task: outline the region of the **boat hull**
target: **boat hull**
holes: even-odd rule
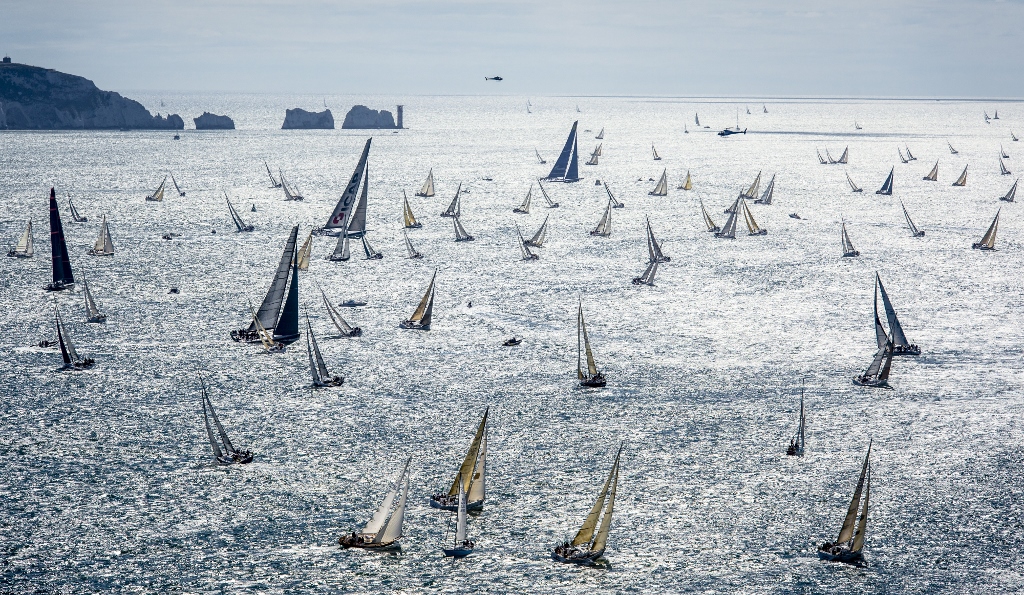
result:
[[[588,378],[584,378],[579,381],[579,385],[582,387],[595,388],[601,388],[606,386],[606,379],[603,374],[599,373]]]
[[[860,254],[860,252],[855,250],[853,251],[843,253],[843,257],[858,257]]]
[[[567,552],[559,550],[562,548],[556,548],[551,552],[552,559],[558,562],[570,564],[587,565],[593,565],[604,553],[604,549],[596,551],[571,549]]]
[[[361,535],[354,538],[350,534],[339,538],[339,545],[344,549],[348,549],[353,548],[374,551],[380,551],[384,552],[397,550],[401,548],[400,543],[396,540],[386,543],[378,543],[366,542]]]
[[[416,222],[416,223],[409,225],[404,226],[408,229],[415,229],[422,228],[422,223]]]
[[[23,258],[31,258],[32,256],[31,254],[27,254],[23,252],[18,252],[14,250],[10,250],[7,255],[8,257]]]
[[[341,376],[336,376],[330,379],[318,381],[313,383],[314,386],[320,388],[325,388],[343,386],[345,378]]]
[[[473,552],[473,545],[467,546],[461,546],[449,549],[445,548],[441,549],[446,557],[461,558],[467,556]]]
[[[996,251],[995,247],[990,247],[981,243],[975,243],[973,244],[972,245],[972,249],[978,249],[984,251]]]
[[[907,346],[895,346],[893,352],[893,356],[919,356],[921,353],[921,349],[916,345],[911,345]]]
[[[458,510],[458,503],[447,504],[439,501],[433,496],[429,500],[429,504],[431,508],[448,511],[457,512]],[[467,502],[466,507],[466,511],[478,511],[483,510],[484,502],[482,499],[477,501]]]
[[[73,283],[67,284],[60,282],[55,282],[48,284],[44,289],[49,292],[58,291],[62,291],[66,290],[73,289],[74,285]]]
[[[416,322],[409,320],[400,322],[399,328],[411,330],[430,331],[430,325],[422,325]]]
[[[87,323],[104,323],[107,318],[105,314],[101,314],[97,316],[87,318]]]
[[[858,376],[852,381],[855,385],[873,388],[891,389],[887,381],[883,380],[876,380],[868,379]]]
[[[87,369],[92,368],[95,364],[95,360],[92,358],[84,358],[82,360],[64,365],[62,368],[64,370],[74,370],[74,371]]]
[[[474,236],[470,235],[465,236],[467,237],[461,238],[456,238],[455,241],[458,242],[464,242],[473,241],[475,240]]]
[[[284,336],[276,334],[272,336],[274,342],[283,345],[287,345],[292,343],[296,341],[300,338],[300,334],[296,333],[291,335]]]
[[[860,552],[853,552],[845,548],[834,552],[818,549],[819,559],[824,561],[837,562],[860,566],[866,566],[864,555]]]

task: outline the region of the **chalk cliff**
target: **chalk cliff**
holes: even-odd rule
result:
[[[342,126],[343,129],[393,129],[397,128],[393,115],[390,111],[385,110],[377,111],[362,105],[355,105],[347,113]]]
[[[281,129],[334,129],[334,120],[331,112],[328,108],[322,112],[311,112],[298,108],[286,110],[286,116]]]
[[[207,130],[216,129],[231,130],[235,129],[234,121],[229,117],[205,112],[200,116],[193,119],[196,130]]]

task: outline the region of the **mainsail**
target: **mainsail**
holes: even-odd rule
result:
[[[403,191],[403,223],[405,228],[418,228],[423,227],[421,223],[417,221],[411,209],[404,188]]]
[[[534,247],[543,247],[543,245],[546,240],[549,216],[546,216],[544,222],[540,228],[531,239],[526,241],[526,245]]]
[[[426,179],[418,192],[415,193],[416,196],[427,197],[433,197],[435,194],[434,181],[431,168]]]
[[[768,185],[764,191],[758,199],[754,200],[754,204],[760,204],[771,205],[773,197],[775,180],[775,176],[774,173]]]
[[[670,258],[665,256],[662,251],[661,244],[656,239],[648,217],[646,219],[646,236],[649,255],[649,262],[667,262],[671,260]]]
[[[601,219],[600,220],[595,229],[590,232],[590,235],[606,237],[611,235],[611,214],[612,204],[610,200],[606,203],[606,208]]]
[[[836,163],[841,164],[847,164],[848,162],[848,147],[845,147],[843,153],[840,158],[836,161]]]
[[[360,185],[368,182],[363,180],[368,177],[368,167],[367,160],[372,138],[366,141],[360,158],[352,175],[328,222],[323,226],[323,230],[334,230],[343,234],[349,225],[349,216],[359,194]]]
[[[882,187],[875,194],[886,195],[891,195],[893,191],[893,185],[894,183],[893,178],[894,172],[894,168],[892,168]]]
[[[448,207],[440,216],[445,217],[456,217],[461,215],[461,203],[460,199],[461,189],[461,181],[457,187],[457,191],[452,201]]]
[[[34,243],[32,229],[32,223],[30,219],[24,231],[15,247],[9,251],[8,256],[17,257],[32,257],[34,253]]]
[[[431,323],[432,310],[434,298],[434,290],[437,271],[435,270],[427,289],[413,314],[407,322],[410,328],[416,328],[428,331]]]
[[[485,477],[484,460],[481,455],[485,455],[487,422],[489,411],[488,407],[478,425],[476,432],[465,457],[448,491],[449,496],[457,495],[460,489],[468,495],[474,492],[473,486],[478,480],[482,483]],[[484,489],[482,485],[477,487],[476,493],[480,497],[474,500],[471,495],[469,499],[470,503],[482,502],[484,498]]]
[[[298,256],[293,259],[290,283],[287,295],[279,317],[273,330],[273,341],[283,343],[289,343],[299,338],[299,303]]]
[[[1019,177],[1014,183],[1009,190],[1004,196],[1000,197],[1000,200],[1007,202],[1014,202],[1016,190],[1019,181]],[[21,244],[19,241],[19,248]],[[29,226],[29,231],[31,229]]]
[[[186,196],[186,193],[180,189],[180,187],[177,183],[175,178],[174,177],[172,173],[170,176],[172,180],[172,182],[179,196],[182,197]]]
[[[54,189],[51,189],[49,200],[51,257],[52,271],[52,283],[47,286],[47,290],[61,290],[75,283],[71,267],[66,243]]]
[[[907,222],[908,226],[912,233],[913,237],[920,237],[925,235],[925,232],[919,230],[912,220],[907,210],[901,200],[901,206]]]
[[[254,230],[254,226],[245,222],[240,216],[232,204],[226,192],[224,192],[225,197],[233,223],[236,225],[237,232],[250,232]]]
[[[864,460],[861,473],[854,493],[838,537],[835,544],[845,544],[851,542],[854,538],[854,532],[858,514],[861,508],[861,501],[864,490],[869,469],[869,461],[871,449],[870,443],[869,448]],[[862,524],[858,536],[861,548],[863,545],[863,523],[866,523],[867,509],[867,499],[865,498]],[[860,551],[855,540],[851,551]]]
[[[571,542],[571,546],[584,547],[590,552],[598,553],[603,552],[606,546],[612,518],[617,487],[619,468],[619,463],[622,447],[620,446],[611,470],[599,493],[595,502],[581,527]],[[604,511],[603,519],[601,517],[602,507]]]
[[[951,186],[958,186],[962,187],[966,185],[967,175],[967,171],[968,167],[966,164],[963,171],[959,177]]]
[[[272,184],[272,188],[278,188],[282,186],[274,177],[266,161],[264,160],[265,169]]]
[[[876,282],[883,304],[889,329],[889,333],[890,339],[895,347],[910,347],[911,345],[905,334],[890,300],[877,272],[876,274]],[[876,303],[876,312],[877,310],[877,301]]]
[[[266,329],[274,329],[277,325],[278,319],[288,284],[289,269],[295,256],[295,247],[297,240],[298,224],[291,231],[287,240],[277,269],[274,278],[268,291],[256,314],[257,321]],[[248,331],[256,331],[256,325],[255,320],[249,327]]]
[[[668,192],[667,173],[667,169],[665,169],[656,186],[655,189],[649,192],[649,195],[654,196],[666,196]]]
[[[582,309],[582,303],[580,300],[578,314],[578,366],[577,371],[579,380],[595,376],[598,372],[589,340]],[[582,357],[585,353],[587,374],[585,375],[583,370]]]
[[[937,159],[934,165],[929,174],[924,177],[923,176],[923,180],[932,181],[937,181],[938,175],[938,167],[939,163]]]
[[[108,256],[113,255],[114,251],[108,225],[104,214],[99,235],[92,249],[88,251],[88,254],[99,256]]]
[[[578,120],[573,125],[565,144],[557,160],[549,174],[545,179],[549,181],[570,182],[574,182],[579,181],[578,166],[577,130]]]
[[[735,234],[737,225],[737,221],[740,209],[739,204],[740,198],[737,198],[731,207],[729,215],[721,231],[715,233],[716,237],[731,239],[735,239]],[[707,218],[706,212],[705,217]]]
[[[760,227],[754,219],[752,213],[746,203],[746,199],[739,199],[742,209],[745,221],[748,228],[748,235],[754,236],[755,235],[766,235],[767,231]]]

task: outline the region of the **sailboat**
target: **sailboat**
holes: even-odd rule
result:
[[[763,105],[763,113],[767,114],[768,112],[766,105]]]
[[[632,279],[632,285],[643,285],[654,286],[654,280],[656,275],[659,262],[657,260],[649,262],[647,267],[641,275]]]
[[[604,136],[604,128],[603,126],[601,130],[599,133],[594,139],[603,140]]]
[[[958,154],[958,151],[954,148],[953,148],[951,144],[947,141],[947,144],[952,155],[953,154]]]
[[[1015,142],[1019,141],[1019,140],[1012,131],[1010,131],[1010,135],[1013,142]]]
[[[995,110],[994,114],[993,119],[1000,119],[998,114],[998,110]]]
[[[686,134],[690,133],[689,132],[685,123],[684,124],[684,133]]]
[[[465,505],[468,510],[482,510],[486,494],[486,463],[487,441],[487,423],[489,412],[487,408],[476,430],[475,435],[448,491],[435,494],[430,497],[429,504],[432,508],[453,511],[457,510],[459,506],[459,492],[462,491],[466,500]]]
[[[602,182],[604,187],[612,208],[624,208],[625,205],[617,200],[608,187],[606,182]]]
[[[345,380],[343,376],[331,375],[327,368],[311,327],[307,312],[306,316],[307,330],[307,351],[312,379],[313,387],[334,387],[341,386]]]
[[[652,143],[652,146],[653,160],[657,161],[662,159],[661,158],[656,151],[656,149]]]
[[[460,217],[456,216],[453,219],[453,224],[455,235],[455,242],[461,242],[474,241],[474,236],[470,235],[461,224]]]
[[[526,246],[541,248],[546,240],[549,216],[546,216],[544,221],[538,231],[534,235],[533,237],[525,242]]]
[[[167,177],[166,175],[165,177],[157,188],[151,194],[146,196],[146,201],[154,201],[158,202],[163,200],[164,194],[164,189]]]
[[[453,541],[450,547],[442,547],[442,551],[446,557],[462,558],[472,553],[476,543],[468,539],[467,510],[467,497],[466,493],[462,488],[462,481],[456,481],[459,485],[458,500],[456,516],[456,528]]]
[[[546,202],[547,202],[548,208],[559,208],[559,203],[552,201],[548,195],[539,179],[538,182],[538,186]]]
[[[435,194],[433,174],[432,175],[432,168],[428,171],[428,175],[419,191],[415,193],[415,196],[426,197],[433,197]]]
[[[840,164],[848,164],[848,147],[847,147],[843,149],[845,150],[841,156],[835,163]]]
[[[254,333],[264,348],[266,353],[280,353],[286,351],[286,346],[282,343],[275,342],[271,334],[261,323],[256,312],[253,308],[251,302],[247,305],[251,316],[252,324],[256,327]]]
[[[538,160],[539,164],[545,164],[547,163],[545,159],[540,155],[538,150],[535,147],[535,154]]]
[[[521,230],[516,223],[516,227],[519,240],[519,244],[522,260],[539,260],[540,258],[538,254],[533,253],[523,237]]]
[[[984,119],[986,123],[990,123],[990,118],[986,110],[984,113]]]
[[[836,164],[837,162],[830,154],[830,153],[826,147],[826,160],[828,164]]]
[[[272,185],[271,188],[281,188],[281,183],[275,179],[266,161],[264,161],[265,168]]]
[[[560,562],[591,565],[605,553],[612,518],[619,474],[619,464],[622,448],[620,444],[611,470],[599,493],[595,502],[581,527],[573,539],[556,546],[552,552],[553,559]],[[602,507],[605,511],[601,519]]]
[[[665,169],[654,190],[650,191],[648,195],[655,196],[666,196],[668,192],[667,173],[667,169]]]
[[[524,200],[520,206],[513,208],[513,213],[525,214],[529,214],[530,207],[532,195],[532,183]]]
[[[910,151],[908,146],[905,146],[906,152],[906,157],[908,162],[911,161],[917,160],[917,158],[913,156],[911,152]]]
[[[407,249],[407,257],[411,259],[422,259],[423,255],[414,249],[406,229],[402,229],[403,233],[405,242]]]
[[[410,229],[421,228],[423,224],[417,221],[411,209],[404,188],[403,190],[403,223],[405,228]]]
[[[874,388],[891,388],[887,382],[890,372],[893,355],[893,346],[891,340],[886,345],[877,351],[871,363],[865,372],[854,379],[853,383],[859,386],[864,386]]]
[[[926,234],[923,230],[919,230],[911,219],[909,214],[907,210],[901,200],[901,206],[907,222],[908,226],[912,233],[912,237],[922,237]]]
[[[754,200],[754,204],[758,204],[771,205],[773,197],[775,180],[775,176],[774,173],[768,185],[760,197]]]
[[[431,323],[433,304],[434,300],[435,282],[437,271],[435,270],[427,289],[412,316],[407,320],[401,322],[399,326],[404,329],[429,331]]]
[[[699,121],[699,117],[697,113],[695,113],[695,125],[699,127],[701,126],[700,122]]]
[[[967,173],[968,165],[966,165],[963,171],[956,181],[951,186],[957,186],[962,187],[966,185],[967,177]]]
[[[760,182],[762,173],[760,170],[753,183],[745,190],[740,193],[739,196],[741,198],[753,200],[758,197],[760,190]]]
[[[863,189],[857,186],[852,180],[846,171],[846,176],[849,184],[853,193],[859,193],[863,192]]]
[[[937,159],[935,164],[929,173],[929,174],[924,177],[923,176],[923,180],[930,181],[937,181],[938,173],[938,167],[939,163]]]
[[[343,232],[339,237],[334,250],[331,255],[329,255],[328,260],[336,262],[341,261],[348,261],[351,256],[349,242],[349,236]]]
[[[820,152],[821,151],[816,149],[817,158],[818,158],[820,164],[827,164],[829,163],[825,158],[821,156]]]
[[[177,183],[175,178],[174,177],[172,173],[170,176],[172,180],[172,182],[175,188],[178,193],[179,197],[185,197],[186,193],[180,189],[180,187]]]
[[[722,229],[715,233],[715,237],[730,239],[735,239],[735,235],[737,224],[737,220],[740,209],[739,204],[740,198],[737,198],[734,202],[731,208],[731,211]],[[705,211],[705,219],[710,225],[710,221]]]
[[[1001,175],[1010,175],[1012,172],[1006,168],[1006,167],[1003,161],[1002,157],[999,158],[1000,171]]]
[[[582,303],[580,300],[578,312],[578,358],[577,373],[579,385],[585,387],[602,387],[606,386],[606,379],[603,373],[598,370],[594,359],[584,319],[582,307]],[[586,371],[584,371],[583,364],[583,357],[584,353],[586,358]]]
[[[236,449],[231,442],[213,407],[212,403],[208,396],[204,381],[200,377],[201,385],[201,394],[204,420],[208,439],[215,463],[219,465],[244,464],[251,463],[253,459],[252,451]],[[216,427],[216,435],[213,428]]]
[[[802,384],[801,390],[798,427],[796,432],[790,442],[786,452],[787,456],[803,456],[805,449],[805,426],[804,397],[804,390]]]
[[[861,130],[862,128],[856,120],[855,121],[855,129],[857,130]]]
[[[83,223],[88,221],[87,217],[80,215],[80,214],[74,205],[69,192],[68,197],[69,209],[72,216],[73,222],[79,223]]]
[[[312,246],[312,231],[311,231],[300,248],[297,253],[297,266],[298,270],[307,271],[310,261]]]
[[[1006,202],[1014,202],[1015,198],[1015,194],[1019,180],[1019,177],[1014,183],[1006,194],[998,199]],[[21,246],[21,242],[19,242],[19,247]]]
[[[288,279],[292,263],[295,258],[298,228],[297,224],[291,231],[286,242],[283,252],[270,287],[257,313],[253,316],[253,321],[248,328],[231,331],[232,340],[253,343],[261,341],[263,337],[258,328],[261,327],[265,330],[273,330],[279,325],[279,318],[284,318],[281,311],[286,292],[289,288]],[[295,286],[296,298],[294,313],[294,320],[290,320],[297,335],[298,327],[297,280]]]
[[[900,155],[901,162],[905,164],[909,162],[909,161],[903,154],[902,150],[898,146],[899,157]]]
[[[531,108],[531,104],[528,102],[526,106],[527,112],[528,114],[532,114]]]
[[[46,291],[61,291],[73,287],[75,282],[70,263],[68,252],[54,190],[51,188],[49,200],[52,277],[52,282],[45,287]]]
[[[62,355],[63,363],[62,369],[67,370],[77,370],[86,369],[92,367],[95,363],[94,358],[84,357],[80,356],[75,348],[70,336],[64,326],[56,306],[55,305],[54,309],[58,341]]]
[[[114,252],[108,225],[104,214],[100,232],[93,248],[88,251],[88,255],[101,256],[112,256]]]
[[[360,157],[347,185],[326,224],[314,231],[319,234],[332,235],[339,234],[346,237],[351,221],[355,217],[352,206],[357,204],[357,196],[359,200],[357,212],[361,206],[364,218],[363,225],[365,225],[365,208],[368,191],[368,154],[371,146],[372,138],[366,141]],[[331,260],[338,260],[332,256]]]
[[[823,560],[840,562],[857,565],[863,565],[864,561],[863,551],[868,514],[870,495],[870,460],[871,446],[869,442],[869,447],[863,464],[859,479],[839,534],[835,542],[824,543],[818,547],[819,558]]]
[[[611,217],[611,211],[612,205],[610,199],[607,203],[606,208],[601,219],[595,228],[590,233],[591,236],[596,236],[607,237],[611,235],[612,226]]]
[[[402,532],[410,482],[407,476],[411,460],[411,456],[402,468],[382,503],[366,525],[360,531],[345,535],[339,538],[339,544],[344,548],[357,548],[381,551],[391,550],[400,548],[399,540],[403,536]],[[391,507],[401,490],[401,495],[396,506],[392,512]]]
[[[915,344],[911,344],[908,340],[898,319],[897,315],[877,272],[876,273],[876,288],[874,306],[876,322],[878,318],[878,306],[877,295],[881,295],[887,322],[889,327],[888,342],[892,345],[893,355],[920,355],[921,349]],[[883,339],[885,335],[879,336],[876,330],[876,337],[879,341],[879,349],[886,347]]]
[[[752,213],[746,203],[746,199],[740,199],[740,204],[742,208],[745,221],[748,228],[748,236],[763,236],[768,234],[767,230],[760,227],[754,219]]]
[[[279,178],[281,183],[281,187],[284,193],[286,201],[300,201],[304,200],[304,197],[295,185],[290,185],[281,171],[279,169]]]
[[[581,113],[581,111],[577,103],[576,107],[576,111],[577,113]]]
[[[548,181],[565,182],[575,182],[581,179],[578,174],[578,159],[577,132],[578,120],[574,123],[563,148],[560,154],[548,176],[544,179]]]
[[[360,327],[354,327],[348,324],[329,300],[321,287],[317,284],[318,289],[321,293],[323,301],[329,317],[334,325],[343,337],[358,337],[362,335],[362,331]]]
[[[8,257],[29,258],[33,256],[34,252],[34,243],[32,229],[32,222],[29,220],[25,230],[16,245],[7,254]]]
[[[365,260],[378,260],[383,259],[383,254],[375,249],[369,242],[367,236],[364,232],[360,237],[365,256]]]
[[[656,239],[654,235],[653,230],[648,217],[646,220],[646,235],[649,258],[649,262],[657,262],[659,263],[670,262],[671,258],[664,255],[662,249],[661,244]]]
[[[894,181],[893,183],[894,168],[892,168],[888,176],[880,189],[875,193],[881,195],[892,195],[893,190]]]
[[[689,170],[688,169],[686,177],[684,181],[681,185],[677,186],[677,189],[686,190],[692,190],[692,182]]]
[[[591,154],[590,159],[586,163],[586,165],[599,165],[599,158],[601,155],[603,143],[597,146]]]
[[[456,217],[461,215],[461,203],[460,199],[461,191],[461,181],[457,187],[457,191],[453,199],[447,209],[439,215],[443,217]]]
[[[1000,155],[1001,159],[1009,159],[1009,156],[1005,151],[1002,145],[1000,145]]]
[[[95,301],[89,289],[86,279],[83,278],[83,292],[87,317],[87,323],[102,323],[106,321],[107,316],[99,311]]]
[[[979,249],[985,251],[995,251],[995,242],[998,228],[999,214],[1000,214],[998,209],[997,213],[993,221],[986,232],[981,241],[972,244],[972,249]]]
[[[701,199],[700,204],[701,211],[704,221],[707,227],[707,231],[713,233],[717,233],[721,231],[721,228],[715,224],[713,220],[710,217]]]
[[[861,254],[855,249],[849,237],[846,226],[845,221],[842,221],[841,226],[841,241],[843,257],[856,257]]]
[[[230,201],[226,192],[224,194],[232,220],[236,227],[237,232],[251,232],[254,230],[254,226],[245,222],[240,216]]]

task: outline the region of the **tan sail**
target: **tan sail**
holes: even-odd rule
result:
[[[311,246],[312,238],[312,232],[310,232],[300,249],[297,255],[297,268],[304,271],[308,269],[310,261],[312,245]]]
[[[937,181],[938,173],[938,167],[939,163],[937,160],[929,174],[922,179],[932,181]]]
[[[968,166],[965,166],[964,170],[960,176],[951,186],[958,186],[962,187],[966,185],[967,173]]]
[[[754,199],[758,197],[760,186],[761,174],[760,170],[754,181],[747,190],[740,195],[745,198],[749,198]]]
[[[869,448],[864,460],[860,477],[839,535],[836,541],[837,544],[842,544],[847,542],[852,538],[859,509],[870,457],[871,446],[869,443]]]
[[[999,209],[993,221],[980,242],[978,244],[979,247],[983,247],[989,249],[994,249],[994,246],[998,229],[998,222],[1001,209]]]
[[[472,484],[476,474],[475,471],[481,449],[481,445],[485,437],[489,408],[487,408],[481,421],[478,426],[476,433],[462,464],[449,490],[448,495],[458,495],[460,480],[463,482],[462,491],[468,493],[472,491]]]
[[[758,235],[763,231],[754,219],[752,214],[745,201],[741,199],[741,204],[746,224],[750,235]]]
[[[432,300],[434,288],[434,284],[437,272],[435,271],[424,295],[410,319],[413,322],[421,322],[426,314],[428,306],[432,304]]]
[[[688,169],[685,181],[681,185],[677,187],[677,189],[686,190],[692,190],[692,182],[689,170]]]
[[[420,226],[415,217],[408,202],[407,196],[403,188],[403,223],[406,228],[415,228]]]
[[[589,544],[592,539],[599,520],[601,511],[604,506],[613,477],[615,469],[613,467],[586,519],[571,543],[574,546]]]
[[[858,522],[852,546],[851,551],[858,552],[863,549],[869,509],[870,491],[871,471],[869,465],[868,470],[861,516]]]
[[[475,470],[472,479],[467,497],[467,502],[474,502],[483,501],[486,496],[486,468],[487,434],[485,430],[483,438],[481,442]]]
[[[585,324],[581,302],[580,302],[578,314],[578,343],[582,337],[583,349],[585,353],[587,364],[587,370],[590,377],[598,373]],[[582,362],[578,360],[578,378],[582,379],[585,377],[582,370]]]
[[[612,519],[615,499],[616,495],[619,470],[619,455],[617,454],[616,461],[613,467],[613,475],[607,503],[601,523],[591,548],[592,551],[601,551],[605,549],[610,531],[610,526]]]
[[[703,217],[706,224],[709,232],[718,230],[718,227],[710,217],[705,208],[702,201],[700,203]]]
[[[416,196],[433,197],[435,193],[434,188],[434,181],[431,168],[428,174],[427,178],[421,188],[416,194]]]

